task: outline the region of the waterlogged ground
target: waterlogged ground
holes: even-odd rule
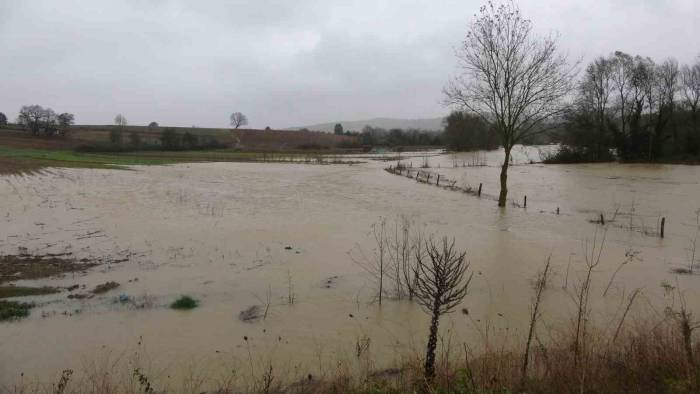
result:
[[[431,171],[462,186],[483,184],[483,198],[420,183],[382,170],[397,161],[367,160],[357,165],[318,165],[259,163],[211,163],[142,167],[127,170],[52,169],[39,175],[0,177],[0,254],[16,254],[21,247],[34,254],[67,253],[76,258],[99,259],[105,263],[84,273],[72,273],[57,279],[13,282],[18,285],[83,286],[87,289],[108,281],[117,281],[120,287],[85,300],[68,299],[69,292],[21,299],[38,303],[28,319],[0,323],[0,381],[5,387],[30,381],[57,382],[61,369],[115,371],[125,365],[142,367],[160,386],[177,385],[194,371],[212,377],[235,371],[237,376],[259,375],[271,361],[280,379],[333,374],[337,368],[381,368],[422,351],[427,325],[426,315],[411,302],[386,299],[380,308],[374,300],[376,285],[356,262],[373,251],[371,225],[386,216],[390,229],[398,216],[405,215],[424,233],[454,237],[459,247],[466,250],[475,278],[463,306],[470,314],[456,312],[443,321],[444,341],[450,340],[457,358],[464,342],[477,351],[487,331],[513,346],[519,345],[525,330],[534,277],[551,254],[554,274],[545,295],[542,339],[553,329],[564,329],[576,312],[572,295],[584,270],[585,245],[606,237],[600,265],[594,274],[593,316],[603,329],[615,325],[630,291],[643,287],[643,295],[634,307],[635,315],[663,319],[663,308],[671,303],[661,284],[682,287],[691,310],[700,313],[700,276],[674,274],[673,269],[688,267],[697,230],[696,212],[700,207],[700,168],[688,166],[599,164],[583,165],[540,165],[537,149],[518,149],[510,173],[510,197],[520,205],[527,194],[527,209],[510,204],[505,211],[496,208],[500,151],[430,156],[403,154],[402,162],[418,168],[427,160]],[[167,306],[181,294],[198,298],[201,306],[191,311],[174,311]],[[254,321],[241,321],[240,312],[256,304],[267,317]],[[666,217],[666,238],[657,237],[659,218]],[[601,296],[614,271],[627,262],[616,276],[606,297]],[[607,221],[607,232],[596,222],[602,211]]]

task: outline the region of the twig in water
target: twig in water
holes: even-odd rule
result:
[[[547,283],[547,279],[551,262],[551,256],[547,256],[544,270],[539,274],[535,286],[535,295],[531,309],[532,312],[530,322],[528,335],[523,360],[521,372],[520,390],[524,392],[524,387],[527,376],[527,371],[529,360],[530,348],[536,325],[540,312],[540,306],[542,299],[542,295]]]

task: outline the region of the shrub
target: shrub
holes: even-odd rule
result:
[[[186,310],[192,309],[197,307],[199,303],[198,301],[188,296],[181,296],[169,306],[173,309]]]
[[[34,304],[23,303],[12,301],[0,301],[0,321],[22,318],[28,316],[30,312],[30,309],[34,307]]]

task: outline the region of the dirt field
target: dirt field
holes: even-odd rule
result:
[[[234,130],[231,134],[235,137],[238,147],[245,150],[270,150],[309,149],[328,148],[348,146],[359,142],[357,137],[338,135],[323,132],[274,130]]]
[[[225,129],[191,128],[176,127],[175,130],[180,134],[187,132],[204,137],[209,137],[227,146],[244,150],[286,150],[309,149],[326,149],[346,147],[360,142],[356,137],[335,135],[330,133],[280,130],[263,130],[247,129],[231,130]],[[109,141],[109,133],[114,126],[87,126],[79,125],[73,127],[66,138],[30,136],[27,132],[17,129],[0,130],[0,146],[15,148],[60,149],[70,149],[82,145],[99,142],[103,143]],[[122,139],[127,140],[130,133],[138,134],[143,142],[151,144],[159,142],[163,127],[153,129],[143,126],[128,126],[124,130]]]
[[[0,129],[0,146],[10,148],[29,149],[27,148],[40,149],[70,149],[74,147],[76,140],[62,138],[40,137],[31,136],[26,132],[18,130],[14,130]]]

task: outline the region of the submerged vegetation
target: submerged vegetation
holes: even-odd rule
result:
[[[13,301],[0,300],[0,321],[4,321],[21,318],[29,316],[30,310],[34,305],[32,304]]]
[[[22,248],[19,255],[8,255],[0,256],[0,321],[18,318],[27,317],[35,304],[1,300],[5,298],[37,296],[58,293],[60,288],[46,286],[40,287],[33,287],[9,285],[5,283],[20,280],[28,280],[52,277],[72,272],[78,272],[97,265],[97,263],[88,261],[78,261],[55,255],[32,255]]]
[[[143,392],[270,393],[391,393],[418,392],[469,393],[696,393],[700,388],[700,345],[692,337],[700,323],[687,308],[684,293],[677,285],[662,284],[667,304],[662,314],[632,317],[629,313],[641,293],[641,288],[622,296],[622,309],[605,325],[594,325],[592,315],[597,313],[593,299],[599,297],[613,302],[607,293],[597,291],[605,281],[600,281],[596,272],[605,243],[604,235],[587,244],[582,275],[563,285],[563,290],[570,295],[574,306],[569,322],[560,325],[540,324],[543,320],[552,323],[544,301],[561,290],[550,282],[551,258],[546,258],[544,269],[534,279],[529,325],[526,335],[499,330],[492,320],[475,320],[467,308],[462,308],[458,324],[466,324],[480,335],[476,342],[459,342],[448,330],[438,334],[436,328],[438,316],[454,308],[465,296],[469,281],[463,253],[456,252],[449,241],[431,245],[429,240],[424,254],[418,251],[411,257],[417,264],[412,273],[418,277],[414,300],[424,306],[427,312],[433,314],[426,357],[418,356],[420,352],[410,348],[394,365],[375,370],[371,349],[373,338],[366,336],[357,339],[357,356],[316,371],[313,367],[307,369],[295,364],[293,371],[287,371],[278,364],[273,355],[258,361],[250,356],[235,367],[228,377],[194,368],[177,383],[152,368],[131,361],[117,360],[108,371],[94,367],[61,375],[59,384],[71,393],[96,393],[90,382],[100,381],[100,392],[130,392],[139,387]],[[32,305],[13,303],[7,309],[14,314],[8,318],[25,316]],[[183,296],[171,305],[178,309],[190,309],[197,306],[197,300]],[[16,392],[54,392],[44,387],[14,386]],[[242,339],[249,351],[253,339],[245,335]]]
[[[51,255],[32,255],[25,252],[17,255],[6,255],[0,256],[0,283],[11,281],[43,278],[60,275],[64,273],[82,271],[97,265],[97,263],[85,260],[79,261],[61,256]]]
[[[199,305],[199,301],[198,301],[191,297],[186,295],[183,295],[173,302],[170,306],[172,309],[185,310],[194,309]]]
[[[36,287],[14,286],[0,286],[0,299],[5,298],[19,297],[41,295],[52,294],[56,293],[60,291],[58,288],[45,286],[46,287]]]

